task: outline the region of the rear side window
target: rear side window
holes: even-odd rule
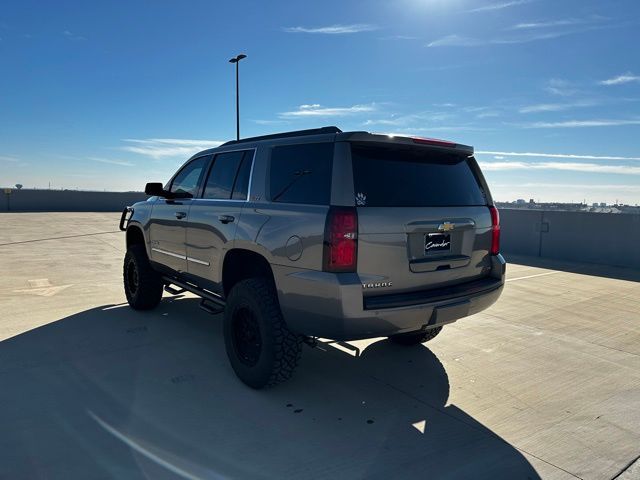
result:
[[[215,156],[213,163],[206,182],[202,198],[209,199],[219,199],[223,200],[234,199],[246,199],[248,190],[249,174],[253,157],[253,151],[238,151],[236,152],[223,153]]]
[[[413,147],[390,147],[352,144],[352,157],[355,199],[358,206],[382,207],[443,206],[463,206],[486,205],[485,195],[466,157],[458,155],[436,152],[425,148]]]
[[[270,193],[272,202],[326,205],[330,204],[331,173],[334,143],[318,143],[283,146],[274,148],[271,155],[270,176]]]

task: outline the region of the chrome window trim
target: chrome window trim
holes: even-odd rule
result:
[[[215,202],[225,202],[244,203],[248,201],[246,200],[232,199],[212,199],[198,198],[194,198],[193,201]]]
[[[215,164],[215,156],[227,153],[232,153],[240,151],[244,152],[253,150],[253,155],[251,159],[251,166],[248,184],[247,198],[243,200],[239,199],[212,199],[202,198],[206,187],[206,182],[209,178],[203,179],[202,190],[199,197],[191,199],[194,201],[221,202],[236,202],[245,203],[250,201],[251,195],[251,191],[255,161],[257,151],[257,147],[253,147],[251,148],[242,148],[231,150],[225,150],[213,154],[212,162]],[[210,175],[213,165],[212,165],[209,172]]]

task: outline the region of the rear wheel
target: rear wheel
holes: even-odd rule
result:
[[[251,278],[237,283],[231,290],[228,296],[224,316],[224,335],[227,354],[233,369],[238,377],[247,385],[256,389],[273,386],[290,378],[300,359],[302,346],[302,337],[290,331],[285,324],[277,299],[277,294],[271,283],[265,278]]]
[[[432,329],[424,331],[414,332],[405,333],[396,335],[389,337],[390,340],[397,344],[409,346],[424,343],[436,337],[441,331],[443,327],[437,327]]]
[[[128,248],[124,261],[123,272],[124,289],[128,303],[133,309],[140,310],[145,310],[152,309],[157,306],[161,299],[163,290],[163,282],[159,274],[152,269],[147,256],[145,247],[143,245],[135,244]]]

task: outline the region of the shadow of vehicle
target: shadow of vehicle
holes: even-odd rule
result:
[[[504,255],[507,262],[521,265],[579,274],[630,281],[640,282],[640,270],[637,269],[591,263],[581,263],[573,261],[568,261],[543,257],[536,257],[505,253]]]
[[[9,339],[0,344],[0,459],[0,478],[22,479],[159,478],[486,478],[533,479],[539,476],[520,452],[454,405],[447,405],[450,387],[446,370],[434,354],[423,345],[413,348],[399,347],[385,340],[371,344],[357,359],[327,344],[304,352],[302,363],[293,380],[272,390],[254,391],[237,381],[226,359],[220,321],[199,310],[195,298],[166,298],[154,312],[134,312],[126,306],[104,306],[73,315]]]

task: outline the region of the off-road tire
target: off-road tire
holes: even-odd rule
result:
[[[400,334],[389,337],[389,339],[395,343],[402,345],[409,346],[416,345],[427,342],[431,340],[437,336],[442,330],[442,326],[425,331],[413,332]]]
[[[224,316],[224,337],[227,354],[233,369],[238,377],[246,384],[255,389],[270,387],[289,379],[292,375],[301,357],[302,337],[292,332],[287,328],[278,302],[277,293],[272,283],[268,279],[258,277],[243,280],[234,285],[228,296]],[[248,323],[249,328],[242,328]]]
[[[145,247],[142,245],[136,244],[129,247],[125,256],[123,268],[123,280],[126,297],[129,304],[134,310],[147,310],[155,308],[159,303],[161,299],[164,285],[160,275],[153,270],[148,259]]]

